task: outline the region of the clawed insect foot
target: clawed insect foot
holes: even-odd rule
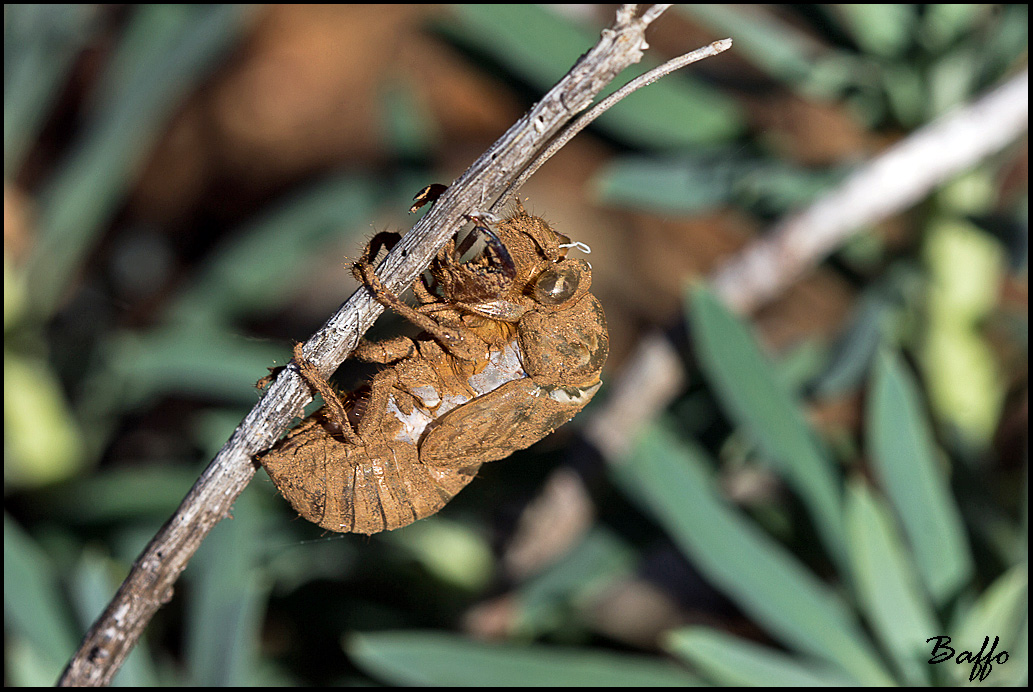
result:
[[[473,222],[479,226],[483,226],[487,224],[498,224],[502,219],[497,215],[490,211],[476,211],[469,214],[464,214],[465,218]]]
[[[414,197],[414,202],[409,209],[409,213],[414,213],[426,204],[433,204],[447,190],[447,186],[439,183],[435,183],[427,186],[420,190]]]
[[[355,279],[368,287],[376,294],[376,287],[381,285],[379,279],[375,273],[373,264],[382,247],[390,251],[401,238],[399,233],[384,231],[373,236],[369,242],[362,256],[352,265],[352,272]]]
[[[257,390],[262,390],[269,386],[272,382],[284,368],[284,366],[277,366],[275,367],[268,367],[269,374],[259,379],[254,385]]]
[[[489,212],[477,212],[463,216],[475,224],[473,232],[468,234],[456,251],[458,256],[462,256],[472,246],[476,239],[476,234],[480,233],[496,259],[502,270],[502,274],[508,281],[512,281],[516,276],[516,265],[506,245],[489,225],[499,221],[498,217]]]
[[[297,341],[293,348],[293,362],[300,375],[313,391],[320,394],[324,401],[324,406],[330,414],[326,418],[334,427],[334,433],[339,434],[351,444],[361,444],[361,440],[356,433],[348,417],[346,408],[331,384],[303,354],[303,344]]]

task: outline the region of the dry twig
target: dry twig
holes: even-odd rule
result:
[[[233,503],[256,472],[255,455],[271,446],[312,397],[293,366],[285,368],[197,481],[180,506],[143,551],[109,605],[88,632],[58,683],[64,686],[107,685],[158,608],[171,598],[175,581],[210,530],[229,513]],[[486,209],[564,126],[590,103],[619,72],[639,60],[647,46],[643,32],[669,5],[654,5],[639,17],[636,4],[619,8],[614,25],[604,30],[598,43],[527,113],[446,190],[429,211],[395,247],[378,270],[386,287],[399,292],[416,279],[443,245],[463,224],[463,214]],[[325,376],[331,373],[347,356],[383,309],[361,289],[305,344],[304,354]]]
[[[915,132],[860,168],[841,184],[801,212],[782,221],[716,272],[712,278],[714,289],[730,307],[743,313],[750,312],[771,299],[860,231],[910,207],[926,197],[935,187],[1004,148],[1028,129],[1028,68],[977,101],[944,116]]]

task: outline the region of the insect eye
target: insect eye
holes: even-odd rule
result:
[[[579,273],[575,267],[565,266],[547,268],[541,273],[535,282],[534,289],[534,299],[542,305],[556,306],[570,299],[577,291],[579,283]]]

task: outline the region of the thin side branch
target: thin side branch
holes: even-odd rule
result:
[[[671,60],[647,72],[632,80],[584,113],[566,127],[550,142],[548,147],[531,162],[500,196],[490,211],[498,212],[541,166],[587,126],[605,112],[632,93],[685,66],[728,50],[732,45],[732,39],[726,38]]]
[[[860,168],[844,182],[803,211],[782,221],[746,250],[732,259],[712,277],[713,288],[731,308],[743,313],[750,312],[774,297],[854,235],[925,198],[934,188],[1002,149],[1028,129],[1028,68],[980,99],[923,127]]]
[[[158,608],[172,597],[174,583],[210,530],[229,513],[233,503],[256,472],[255,455],[271,446],[312,397],[293,366],[284,369],[194,485],[178,509],[141,553],[110,604],[90,629],[58,682],[63,686],[95,686],[108,684]],[[643,32],[668,6],[655,5],[639,18],[634,4],[620,7],[615,22],[561,80],[458,179],[389,254],[377,271],[391,291],[400,291],[414,281],[445,243],[464,224],[463,214],[485,210],[569,120],[585,108],[618,73],[639,60],[647,46]],[[304,346],[305,357],[327,376],[346,358],[383,309],[361,289]]]

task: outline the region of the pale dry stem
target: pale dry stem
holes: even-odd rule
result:
[[[255,454],[271,447],[312,396],[293,365],[283,370],[188,493],[178,509],[143,550],[110,604],[88,631],[80,647],[69,662],[58,684],[65,686],[108,685],[157,609],[171,598],[174,583],[210,530],[229,513],[233,503],[256,472]],[[399,292],[414,281],[448,239],[460,229],[465,215],[486,209],[562,127],[587,106],[618,73],[639,60],[646,46],[644,31],[667,7],[655,4],[640,17],[634,4],[620,7],[615,22],[561,80],[459,178],[454,181],[423,218],[400,241],[377,270],[388,290]],[[326,377],[348,356],[383,309],[365,290],[358,291],[304,346],[304,358]]]

